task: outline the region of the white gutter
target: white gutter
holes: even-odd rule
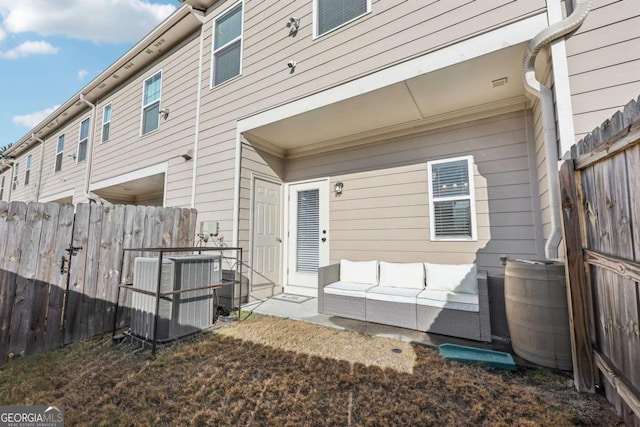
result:
[[[90,124],[91,132],[89,136],[87,151],[87,159],[86,172],[84,190],[85,197],[89,197],[89,191],[91,175],[92,167],[92,161],[94,149],[94,145],[96,124],[95,122],[96,118],[96,105],[88,101],[83,93],[80,93],[79,97],[80,101],[92,108],[91,120]]]
[[[558,247],[561,242],[559,180],[557,162],[558,158],[557,139],[557,130],[555,124],[555,113],[553,95],[551,89],[536,79],[535,72],[535,60],[538,54],[542,49],[556,40],[570,34],[578,29],[584,21],[591,8],[591,0],[573,0],[573,11],[566,19],[552,24],[537,35],[532,39],[523,59],[523,79],[526,91],[540,100],[542,114],[543,134],[547,164],[547,177],[549,185],[549,201],[551,212],[551,223],[552,231],[545,245],[545,256],[549,259],[558,258]]]
[[[41,186],[43,171],[44,157],[44,153],[45,143],[43,139],[37,138],[34,132],[31,136],[32,139],[41,143],[40,158],[38,173],[38,177],[36,190],[35,201],[38,203],[41,190]]]

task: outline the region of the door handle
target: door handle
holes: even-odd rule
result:
[[[276,241],[279,243],[283,242],[282,241],[282,239],[278,237],[277,236]]]
[[[324,237],[322,237],[321,241],[324,242],[326,242],[326,238]]]

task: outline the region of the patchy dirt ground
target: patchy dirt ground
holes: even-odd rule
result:
[[[0,404],[64,404],[67,425],[179,425],[328,426],[370,425],[374,426],[483,425],[564,426],[568,425],[619,426],[619,419],[601,396],[579,395],[568,383],[569,378],[544,370],[524,369],[509,373],[442,361],[437,351],[396,341],[329,329],[300,322],[253,315],[248,320],[223,326],[218,330],[159,351],[155,358],[126,344],[112,345],[109,337],[97,338],[62,349],[13,361],[0,369]]]

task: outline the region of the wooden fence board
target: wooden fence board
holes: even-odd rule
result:
[[[125,216],[125,206],[117,205],[113,207],[111,232],[109,236],[110,245],[109,246],[110,253],[108,258],[106,282],[106,306],[103,323],[105,332],[111,329],[113,324],[115,312],[115,307],[117,295],[117,287],[120,282],[123,241],[124,236]]]
[[[97,295],[99,258],[101,238],[101,229],[103,221],[103,210],[101,205],[95,204],[90,204],[90,225],[88,237],[88,242],[83,252],[86,252],[85,281],[85,286],[82,300],[81,329],[80,333],[82,338],[93,336],[101,329],[102,316],[96,316],[96,312],[98,296]]]
[[[106,316],[107,304],[107,285],[110,267],[110,260],[111,248],[113,237],[112,235],[114,227],[114,207],[110,205],[97,205],[102,212],[101,228],[95,230],[99,233],[99,244],[97,250],[98,265],[96,271],[96,291],[94,315],[95,319],[93,323],[95,327],[94,335],[106,331],[111,326],[105,326],[104,321]]]
[[[44,348],[49,349],[63,345],[62,324],[63,309],[68,274],[61,272],[63,257],[66,261],[66,251],[72,238],[74,217],[74,206],[70,204],[64,204],[59,209],[55,248],[53,258],[54,264],[51,270],[49,280],[50,285],[49,300],[49,304],[47,314],[47,323],[45,333],[45,339]]]
[[[10,326],[11,312],[6,308],[12,306],[13,302],[9,305],[9,299],[12,291],[9,284],[10,274],[5,268],[5,261],[9,254],[5,258],[5,252],[8,244],[9,225],[11,221],[9,202],[0,201],[0,364],[5,361],[9,335],[7,330]]]
[[[575,183],[575,175],[573,167],[573,161],[567,161],[562,165],[560,179],[562,206],[564,214],[562,227],[564,240],[566,245],[566,261],[565,268],[571,283],[582,285],[580,286],[569,286],[568,291],[568,301],[572,343],[572,357],[574,368],[574,382],[578,390],[591,392],[595,391],[595,377],[593,366],[591,340],[589,334],[589,321],[588,317],[589,311],[585,308],[589,289],[585,284],[584,265],[582,254],[581,231],[582,225],[579,199]]]
[[[84,248],[80,250],[73,256],[67,255],[67,260],[69,275],[69,286],[66,303],[64,325],[64,343],[66,344],[80,340],[81,335],[82,297],[84,292],[85,280],[86,249],[88,244],[88,238],[90,219],[90,205],[86,204],[80,204],[76,206],[75,221],[73,232],[72,246]]]
[[[58,224],[58,217],[60,209],[60,205],[53,203],[48,204],[40,204],[42,211],[42,226],[39,246],[35,279],[33,282],[34,290],[33,305],[31,311],[29,332],[26,353],[28,354],[43,350],[46,325],[47,310],[49,306],[49,298],[51,278],[51,272],[54,268],[55,263],[54,258]]]
[[[44,205],[32,202],[27,205],[26,224],[23,234],[17,244],[21,246],[20,262],[16,284],[16,290],[10,332],[9,357],[26,355],[30,328],[31,312],[34,307],[35,293],[35,279],[38,260],[38,252],[41,234]]]

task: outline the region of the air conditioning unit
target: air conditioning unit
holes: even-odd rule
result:
[[[195,333],[211,326],[214,321],[214,293],[212,289],[206,289],[165,296],[160,298],[158,313],[158,330],[155,342],[165,342]],[[169,256],[163,257],[160,283],[161,293],[199,288],[221,283],[221,268],[219,256],[201,255],[189,255],[187,256]],[[154,317],[156,296],[133,291],[132,300],[131,331],[132,335],[148,340],[152,340],[154,331]],[[156,293],[158,281],[158,258],[137,257],[134,263],[133,288]]]

